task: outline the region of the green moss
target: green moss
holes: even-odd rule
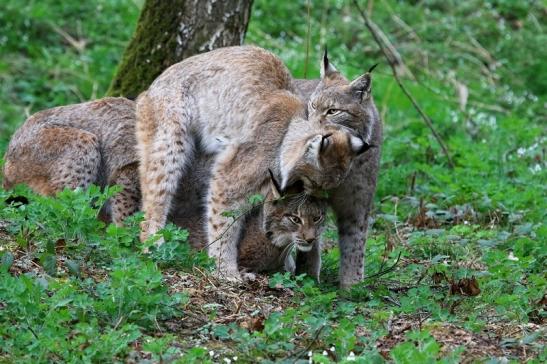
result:
[[[177,55],[177,44],[176,39],[183,14],[185,9],[186,0],[163,1],[159,0],[147,0],[143,8],[134,35],[125,51],[107,94],[111,96],[118,96],[135,97],[149,86],[152,81],[166,68],[182,59],[183,55]]]

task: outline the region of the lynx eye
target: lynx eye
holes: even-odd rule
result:
[[[328,109],[325,114],[328,116],[333,116],[338,114],[342,111],[338,109]]]
[[[313,222],[316,224],[320,223],[323,219],[323,216],[321,215],[319,216],[317,216],[313,218]]]
[[[298,225],[302,223],[301,219],[297,216],[293,215],[289,215],[288,217],[290,221],[294,224]]]
[[[317,106],[315,103],[311,102],[310,105],[311,109],[314,110],[318,107]]]

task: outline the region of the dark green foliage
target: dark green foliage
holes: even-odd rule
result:
[[[86,191],[63,191],[54,198],[37,196],[20,187],[15,193],[27,197],[29,203],[25,205],[0,206],[0,220],[10,222],[7,228],[15,239],[13,243],[19,245],[18,260],[38,260],[45,274],[40,269],[14,277],[6,268],[13,268],[13,253],[6,251],[1,252],[0,289],[0,301],[3,305],[0,311],[0,339],[1,355],[7,355],[6,359],[29,362],[66,361],[95,362],[117,360],[121,361],[129,352],[129,345],[155,327],[158,321],[180,316],[188,297],[183,294],[169,294],[158,265],[184,267],[210,263],[204,254],[190,251],[185,243],[189,233],[172,227],[165,229],[166,244],[149,256],[142,254],[136,239],[140,217],[133,218],[128,227],[105,226],[95,218],[101,205],[114,191],[101,192],[95,186]],[[146,338],[152,352],[161,352],[169,342],[165,339]],[[0,202],[9,195],[0,190]]]

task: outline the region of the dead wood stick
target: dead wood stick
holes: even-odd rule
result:
[[[394,77],[399,87],[411,102],[413,106],[420,115],[440,146],[448,161],[449,167],[453,169],[454,165],[448,149],[445,143],[435,129],[431,120],[420,107],[417,102],[403,84],[399,76],[396,62],[392,52],[388,51],[382,37],[378,32],[379,28],[370,18],[367,12],[360,7],[357,0],[352,0],[362,17],[365,23],[365,25],[368,29],[391,67]]]

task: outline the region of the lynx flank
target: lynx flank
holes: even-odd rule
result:
[[[105,98],[99,100],[78,104],[53,108],[39,112],[28,118],[12,137],[5,157],[4,176],[4,188],[10,188],[16,184],[24,183],[30,186],[35,192],[46,195],[52,195],[65,188],[86,187],[93,183],[102,186],[117,184],[124,189],[110,200],[112,220],[119,225],[125,218],[138,210],[140,199],[140,192],[138,186],[138,175],[137,158],[134,148],[136,143],[134,135],[135,117],[135,103],[125,98]]]
[[[290,75],[280,60],[271,53],[257,47],[231,47],[217,50],[189,58],[167,69],[137,101],[137,135],[141,165],[140,172],[145,218],[141,231],[141,240],[145,239],[164,225],[177,186],[185,168],[191,167],[196,143],[207,153],[217,155],[213,169],[208,198],[208,228],[209,254],[217,259],[219,273],[229,278],[240,278],[237,262],[237,244],[243,225],[240,221],[233,222],[223,212],[229,210],[237,210],[249,195],[263,191],[267,185],[268,169],[283,177],[283,186],[298,178],[298,172],[319,169],[323,173],[308,174],[320,179],[312,181],[314,186],[323,187],[323,177],[332,175],[327,167],[340,165],[336,161],[321,165],[322,155],[332,159],[342,156],[350,161],[359,153],[365,150],[363,141],[342,127],[303,123],[306,105],[294,94]],[[299,162],[288,166],[278,165],[287,158],[279,155],[284,136],[292,121],[308,127],[300,132],[304,152],[299,155],[308,161],[302,167]],[[339,148],[345,148],[346,153],[338,153]],[[335,186],[329,177],[329,187]],[[342,178],[345,173],[334,173]],[[283,150],[289,154],[293,150]]]

